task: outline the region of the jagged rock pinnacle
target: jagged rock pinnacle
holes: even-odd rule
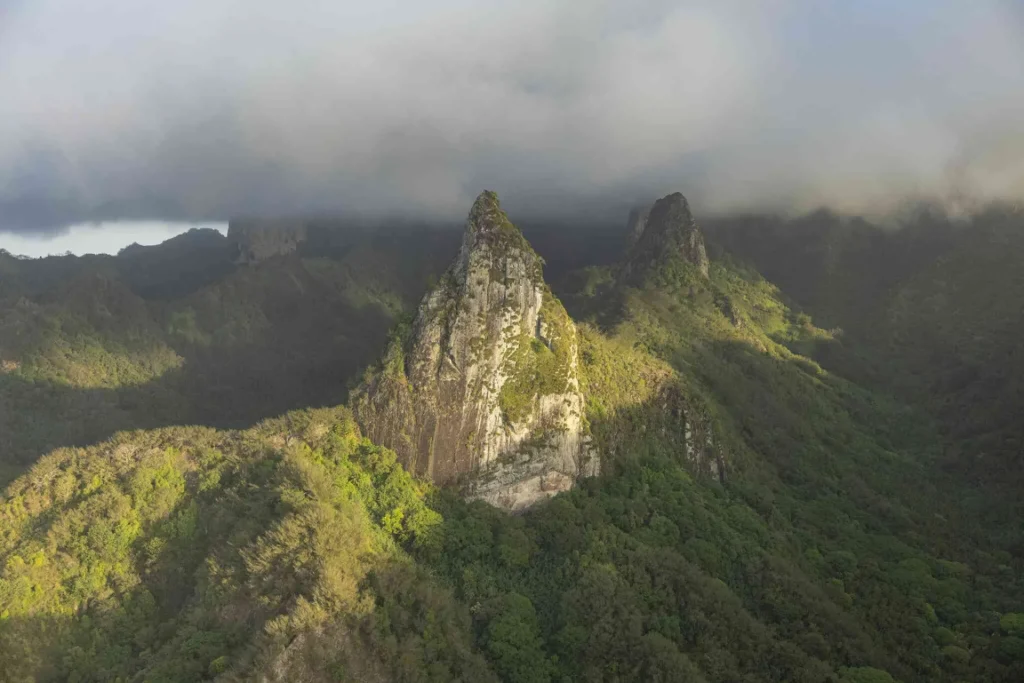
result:
[[[481,193],[474,202],[468,215],[464,232],[461,256],[466,256],[479,245],[485,244],[494,249],[499,253],[504,253],[510,250],[520,251],[536,259],[539,264],[539,259],[519,230],[509,219],[501,207],[497,194],[489,190]],[[461,257],[455,264],[457,270],[462,261]]]
[[[686,199],[682,194],[677,192],[660,199],[651,207],[640,235],[634,241],[628,257],[628,272],[633,273],[644,271],[667,258],[680,257],[697,268],[704,278],[709,276],[709,263],[706,253],[703,237],[693,217]]]
[[[564,309],[543,282],[542,261],[501,209],[496,194],[484,191],[469,212],[461,252],[438,286],[423,299],[408,343],[388,350],[384,368],[361,388],[354,402],[357,418],[371,439],[396,451],[407,468],[440,484],[463,483],[468,494],[515,511],[571,487],[578,476],[596,473],[596,459],[589,458],[583,430],[583,399],[579,389],[576,330]]]
[[[496,229],[510,223],[500,206],[500,202],[496,193],[486,189],[476,199],[470,210],[467,221],[467,230],[477,232],[483,232]]]

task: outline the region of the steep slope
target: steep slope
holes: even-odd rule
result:
[[[516,511],[571,487],[578,477],[596,473],[596,462],[587,451],[584,435],[583,401],[578,382],[578,346],[575,326],[543,280],[541,260],[502,211],[495,193],[483,192],[469,212],[460,254],[439,284],[422,301],[409,338],[394,341],[379,372],[368,379],[355,404],[357,417],[371,439],[394,449],[410,470],[444,485],[464,479],[470,495]]]
[[[6,489],[0,510],[0,680],[291,681],[611,681],[859,683],[1016,683],[1024,678],[1024,565],[995,538],[1020,519],[986,520],[960,501],[971,486],[939,469],[945,442],[929,416],[823,368],[807,355],[838,340],[792,307],[774,284],[712,247],[705,275],[696,245],[701,233],[681,198],[669,199],[649,241],[669,248],[629,254],[617,267],[591,268],[566,280],[574,289],[557,291],[576,320],[578,378],[591,446],[602,458],[601,474],[517,514],[415,480],[398,464],[407,460],[364,440],[345,409],[302,411],[238,433],[181,427],[120,434],[106,444],[51,453]],[[278,293],[283,308],[315,285],[296,267],[334,269],[294,253],[245,270],[234,293],[190,302],[196,314],[177,319],[175,337],[226,340],[252,328],[268,334],[289,318],[256,313],[279,309],[244,303]],[[397,257],[379,246],[354,252],[337,291],[389,308],[394,285],[375,276]],[[417,325],[400,326],[380,372],[370,373],[367,388],[388,378],[415,403],[410,359]],[[922,295],[912,297],[907,332],[943,309]],[[475,330],[453,305],[439,316],[457,336]],[[512,232],[505,232],[517,273],[534,260]],[[442,280],[438,303],[473,290],[468,277],[464,289]],[[1002,323],[972,310],[973,320],[991,333]],[[448,378],[446,355],[437,351],[434,375]],[[423,329],[436,329],[437,309],[428,307]],[[110,311],[131,311],[111,297],[99,301]],[[497,276],[501,293],[525,292]],[[461,346],[452,348],[452,363],[468,357]],[[953,301],[966,294],[953,288],[942,291]]]
[[[615,461],[626,444],[634,443],[649,431],[657,431],[664,439],[660,446],[681,452],[691,472],[723,481],[727,475],[727,454],[716,437],[716,427],[708,406],[695,383],[652,354],[639,354],[619,341],[619,356],[632,359],[630,370],[616,377],[614,369],[621,361],[605,364],[600,371],[613,373],[613,377],[606,377],[596,370],[595,359],[600,357],[599,349],[607,346],[595,330],[589,330],[586,339],[590,369],[583,374],[588,386],[588,407],[599,453],[605,461]],[[657,201],[649,208],[631,210],[626,229],[629,248],[623,261],[612,268],[589,272],[593,282],[584,284],[582,300],[578,293],[569,298],[580,307],[580,314],[608,322],[615,318],[611,332],[622,331],[622,317],[629,317],[629,293],[633,287],[678,287],[685,281],[690,296],[707,287],[710,267],[702,235],[683,194],[673,193]],[[602,422],[615,408],[637,399],[638,394],[655,409],[645,411],[642,419],[633,423],[627,433],[603,433]]]
[[[785,293],[817,317],[843,329],[835,341],[806,350],[826,367],[926,408],[936,418],[944,438],[942,466],[969,485],[963,492],[978,508],[986,508],[993,527],[1004,529],[1005,548],[1019,555],[1024,551],[1024,531],[1010,521],[1020,517],[1020,493],[1024,484],[1024,428],[1018,416],[1024,411],[1024,368],[1019,341],[1024,328],[1024,285],[1020,265],[1024,249],[1024,214],[1011,207],[993,206],[965,219],[954,220],[934,212],[922,212],[896,230],[883,230],[859,219],[845,219],[822,212],[791,222],[752,219],[716,226],[714,239],[767,272],[776,273]]]
[[[292,254],[247,267],[232,266],[224,237],[213,231],[194,231],[155,247],[130,247],[116,257],[66,257],[26,260],[0,255],[0,481],[5,481],[52,447],[92,444],[122,429],[181,424],[242,427],[292,408],[342,403],[364,368],[378,356],[396,319],[414,308],[431,278],[436,280],[457,244],[457,234],[395,232],[383,228],[378,232],[348,234],[339,226],[335,232],[321,231],[334,238],[335,247],[304,256]]]
[[[46,456],[6,491],[0,503],[0,681],[256,681],[497,681],[480,655],[470,651],[468,612],[443,588],[412,566],[404,548],[425,550],[435,544],[441,518],[424,503],[428,487],[411,479],[390,454],[361,438],[347,410],[299,411],[239,433],[180,427],[123,434],[89,449],[65,449]]]
[[[681,193],[675,193],[658,200],[649,211],[632,214],[629,221],[630,239],[632,243],[624,269],[625,276],[638,276],[650,270],[669,267],[677,263],[685,263],[693,266],[699,274],[707,279],[709,271],[709,263],[702,234],[693,217],[686,199]]]
[[[581,370],[595,442],[619,445],[605,470],[613,476],[575,495],[557,513],[559,522],[526,520],[541,538],[561,528],[551,547],[567,546],[582,555],[576,576],[561,589],[573,594],[572,583],[591,582],[618,596],[615,618],[606,612],[607,598],[577,595],[549,614],[556,631],[568,620],[565,609],[585,611],[588,625],[609,618],[592,635],[557,633],[554,643],[575,636],[574,649],[557,649],[560,661],[576,661],[578,676],[634,662],[642,673],[648,665],[616,649],[628,641],[638,654],[646,647],[642,633],[662,633],[711,680],[862,680],[890,680],[886,671],[903,681],[1011,681],[1024,665],[1013,628],[1001,627],[993,613],[1020,611],[1021,565],[999,547],[999,530],[963,502],[964,484],[936,469],[942,446],[938,432],[925,415],[831,374],[796,352],[835,342],[805,315],[788,309],[776,287],[724,256],[710,263],[708,279],[683,253],[670,258],[654,260],[639,278],[634,260],[619,271],[592,270],[578,280],[579,292],[565,294],[574,316],[592,319],[603,331],[585,325]],[[689,567],[725,582],[736,607],[789,643],[765,643],[765,634],[744,637],[736,615],[718,616],[735,638],[720,651],[714,628],[687,607],[678,612],[660,606],[697,597],[650,585],[670,580],[659,570],[662,564]],[[679,386],[692,413],[707,416],[727,464],[723,488],[704,477],[682,447],[681,424],[655,387]],[[546,604],[552,576],[539,569],[528,578],[501,584]],[[611,576],[592,576],[588,562],[609,564]],[[486,582],[475,569],[473,583],[455,579],[466,591]],[[681,633],[659,626],[678,617],[686,624]],[[621,287],[623,270],[639,286]],[[458,577],[459,559],[451,557],[453,577]],[[614,625],[633,618],[637,626]],[[538,566],[560,566],[546,558]]]

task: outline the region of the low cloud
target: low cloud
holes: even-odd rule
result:
[[[480,188],[494,188],[519,216],[597,211],[679,189],[704,213],[759,209],[800,210],[827,204],[844,211],[879,212],[910,199],[977,201],[1024,195],[1024,16],[1011,0],[867,0],[855,3],[821,3],[813,0],[540,2],[399,1],[369,3],[248,0],[182,0],[162,4],[117,0],[0,0],[0,230],[43,230],[78,220],[115,218],[220,219],[234,215],[336,212],[440,218],[459,217]]]

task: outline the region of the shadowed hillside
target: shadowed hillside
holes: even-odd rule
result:
[[[923,212],[897,228],[885,229],[821,212],[792,222],[755,218],[718,224],[711,234],[722,246],[756,265],[807,311],[843,331],[838,341],[806,350],[825,366],[854,380],[920,406],[932,414],[945,439],[940,466],[977,489],[976,508],[988,508],[993,521],[1004,517],[1007,506],[1024,513],[1020,505],[1024,476],[1024,369],[1019,340],[1024,332],[1024,281],[1020,265],[1024,260],[1024,217],[1019,210],[995,205],[966,219],[952,220],[934,212]],[[1014,525],[1005,530],[1008,547],[1024,553],[1024,531]]]
[[[363,367],[373,361],[396,320],[413,309],[429,282],[441,271],[453,248],[446,234],[357,233],[328,255],[287,256],[254,266],[234,266],[221,234],[195,231],[156,247],[130,247],[116,257],[57,257],[24,261],[0,254],[5,287],[0,293],[0,458],[11,473],[54,447],[90,444],[120,429],[181,424],[242,427],[293,408],[341,404]]]

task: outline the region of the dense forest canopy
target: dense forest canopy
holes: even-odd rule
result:
[[[458,249],[458,233],[444,227],[370,231],[313,225],[305,248],[241,266],[222,237],[199,233],[111,257],[18,259],[0,253],[0,461],[7,486],[0,501],[0,680],[17,681],[722,681],[1013,683],[1024,679],[1024,432],[1024,366],[1018,343],[1022,330],[1024,215],[996,208],[960,224],[924,214],[898,232],[821,212],[794,221],[761,217],[717,221],[707,229],[709,269],[672,257],[623,275],[626,237],[574,228],[523,230],[548,265],[545,277],[576,323],[589,438],[602,459],[602,473],[521,515],[511,515],[410,476],[390,451],[365,440],[346,406],[349,390],[403,328]],[[699,415],[713,462],[688,452],[687,415]]]

